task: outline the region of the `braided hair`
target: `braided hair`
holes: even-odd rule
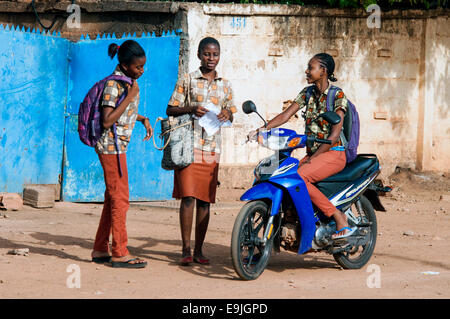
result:
[[[336,82],[337,80],[334,76],[335,64],[334,60],[332,56],[326,53],[318,53],[320,54],[316,54],[313,58],[317,59],[322,67],[323,67],[327,70],[328,78],[331,82]]]

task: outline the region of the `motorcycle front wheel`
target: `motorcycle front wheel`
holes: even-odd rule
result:
[[[264,233],[269,219],[269,206],[263,201],[257,201],[247,202],[242,208],[236,219],[233,229],[231,241],[231,256],[234,269],[241,279],[248,280],[253,280],[259,277],[265,269],[268,263],[271,253],[273,242],[273,237],[263,244]]]
[[[375,247],[377,236],[377,222],[375,213],[372,204],[363,194],[351,207],[352,213],[358,221],[358,224],[370,224],[370,226],[362,228],[360,231],[366,238],[366,243],[362,245],[358,245],[354,247],[349,251],[337,253],[333,255],[336,262],[345,269],[360,269],[368,262],[372,255]]]

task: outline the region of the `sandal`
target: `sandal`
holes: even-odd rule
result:
[[[92,257],[92,262],[100,264],[107,263],[111,262],[111,256],[103,256],[101,257]]]
[[[137,257],[138,258],[133,258],[123,262],[119,261],[111,261],[111,266],[114,268],[143,268],[147,266],[147,262]],[[129,263],[133,261],[139,261],[134,263]]]
[[[336,231],[334,235],[339,233],[345,230],[349,230],[342,235],[338,236],[333,236],[333,234],[331,238],[333,239],[333,240],[345,238],[351,236],[357,229],[356,225],[355,227],[352,228],[348,227],[344,227],[339,230]]]
[[[187,266],[191,263],[193,262],[193,257],[191,256],[185,256],[187,257],[182,257],[180,261],[180,265],[183,266]]]
[[[198,257],[194,257],[193,261],[202,265],[208,265],[210,264],[210,260],[206,258]]]

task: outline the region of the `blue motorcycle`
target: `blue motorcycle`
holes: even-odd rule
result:
[[[299,160],[290,156],[294,149],[302,148],[315,142],[332,144],[330,140],[319,139],[312,136],[300,135],[291,129],[277,128],[269,131],[261,132],[257,135],[258,144],[275,151],[275,154],[260,161],[254,170],[255,179],[252,187],[241,196],[241,201],[247,201],[236,218],[232,233],[231,252],[233,266],[239,277],[245,280],[254,280],[262,274],[266,267],[273,249],[280,252],[280,248],[301,254],[313,251],[325,251],[333,256],[337,263],[345,269],[358,269],[364,266],[371,257],[375,247],[377,236],[377,222],[374,210],[385,211],[378,197],[391,189],[375,179],[380,172],[380,166],[376,154],[360,154],[340,172],[315,184],[337,208],[346,214],[352,235],[339,239],[332,239],[332,235],[336,232],[336,225],[333,218],[328,218],[312,204],[305,183],[297,172]],[[335,112],[325,112],[318,117],[334,125],[340,122],[340,118]],[[243,111],[247,114],[255,112],[264,120],[258,112],[253,102],[248,101],[243,104]]]

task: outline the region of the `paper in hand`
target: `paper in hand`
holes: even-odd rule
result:
[[[210,103],[204,107],[209,111],[207,113],[200,118],[198,122],[200,126],[202,126],[205,130],[209,137],[210,136],[214,135],[220,128],[221,127],[227,127],[231,126],[231,122],[230,121],[222,122],[217,118],[217,115],[220,114],[221,110],[213,104]]]

